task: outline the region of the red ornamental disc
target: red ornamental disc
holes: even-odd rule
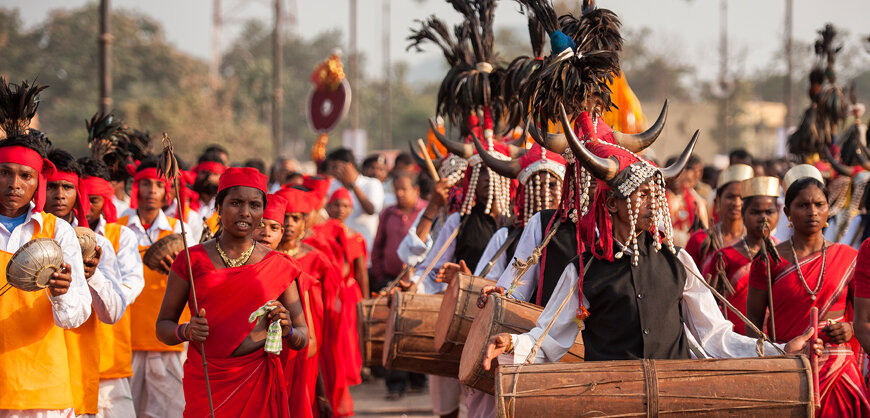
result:
[[[349,85],[346,80],[342,80],[338,88],[334,91],[325,91],[313,90],[310,96],[308,104],[308,109],[309,123],[314,131],[320,133],[328,132],[336,126],[347,113],[351,100],[351,91]]]

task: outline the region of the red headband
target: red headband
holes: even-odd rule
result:
[[[219,179],[218,193],[228,188],[239,186],[251,187],[267,193],[267,184],[268,180],[266,176],[254,168],[246,167],[232,167],[226,169]]]
[[[263,213],[263,218],[277,222],[283,225],[287,204],[287,200],[283,197],[277,194],[269,194],[267,197],[267,204]]]
[[[76,189],[76,202],[73,211],[78,221],[78,225],[84,227],[88,227],[87,215],[90,209],[90,205],[87,190],[81,178],[76,173],[61,171],[57,171],[48,178],[49,183],[54,182],[65,181],[74,185]]]
[[[158,180],[164,183],[165,186],[166,196],[168,196],[170,192],[170,185],[162,176],[158,175],[158,169],[153,167],[151,168],[146,168],[136,172],[133,178],[133,183],[131,189],[130,204],[130,208],[136,209],[138,206],[138,185],[139,181],[147,179],[152,180]]]
[[[7,147],[0,147],[0,164],[5,163],[10,163],[23,165],[31,168],[38,172],[38,183],[36,192],[32,198],[35,204],[33,211],[35,213],[43,210],[46,197],[45,193],[47,178],[55,172],[55,166],[48,160],[39,155],[39,153],[30,148],[22,146],[9,146]]]
[[[331,203],[339,199],[344,199],[348,201],[351,207],[353,207],[353,200],[348,189],[342,187],[334,191],[329,200],[328,203]]]
[[[82,180],[88,195],[101,196],[104,200],[102,212],[107,223],[113,223],[117,222],[117,210],[114,204],[113,199],[115,192],[114,188],[109,181],[103,179],[98,177],[89,177]]]
[[[218,174],[223,174],[227,167],[222,164],[218,162],[205,161],[198,164],[193,167],[191,171],[194,173],[198,173],[202,171]]]

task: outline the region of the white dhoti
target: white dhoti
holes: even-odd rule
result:
[[[440,416],[449,414],[454,412],[461,406],[463,395],[461,385],[457,378],[429,375],[429,390],[434,414]]]
[[[137,418],[181,418],[185,404],[183,393],[182,378],[183,374],[182,361],[182,352],[155,352],[133,351],[132,361],[133,375],[131,381],[131,392]]]
[[[496,415],[496,410],[495,397],[485,392],[467,387],[466,388],[466,405],[468,413],[468,418],[494,418]]]
[[[100,385],[97,418],[115,418],[132,417],[136,416],[136,412],[133,401],[130,378],[120,378],[118,379],[110,379],[100,380]]]

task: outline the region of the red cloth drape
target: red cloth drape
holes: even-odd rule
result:
[[[772,265],[771,270],[773,281],[773,302],[777,340],[785,342],[804,333],[809,322],[809,309],[814,306],[819,308],[821,320],[826,313],[846,312],[833,320],[842,321],[852,321],[851,305],[847,306],[847,287],[851,286],[857,251],[847,245],[835,244],[826,250],[824,281],[814,301],[805,289],[798,276],[795,265],[785,261]],[[820,416],[870,416],[870,402],[867,389],[862,379],[856,358],[861,358],[860,348],[854,338],[850,342],[836,346],[826,341],[824,353],[820,360],[820,387],[821,403]],[[807,286],[815,290],[822,272],[822,257],[820,252],[799,261],[800,267]],[[766,265],[759,257],[751,265],[749,286],[761,290],[767,291]],[[826,326],[826,321],[821,321],[818,325],[819,330]]]
[[[276,300],[300,276],[301,271],[296,260],[276,252],[271,252],[260,261],[254,264],[231,268],[216,269],[201,244],[190,248],[191,263],[199,307],[206,310],[206,317],[209,322],[209,336],[206,341],[209,378],[216,415],[238,417],[289,417],[288,395],[282,368],[278,357],[261,350],[239,357],[231,357],[232,353],[250,333],[256,325],[248,322],[249,315],[270,300]],[[204,417],[210,415],[199,344],[191,343],[188,348],[188,358],[184,365],[183,387],[186,404],[184,417]],[[186,257],[177,257],[171,269],[182,278],[188,278]],[[190,309],[194,309],[191,300]]]
[[[723,265],[725,274],[735,291],[735,293],[725,295],[728,301],[743,314],[746,315],[749,274],[751,264],[751,260],[732,245],[724,248],[714,253],[704,267],[703,272],[703,277],[708,278],[717,274],[720,257]],[[725,314],[727,319],[734,324],[734,331],[739,333],[745,336],[745,324],[736,314],[725,308]]]

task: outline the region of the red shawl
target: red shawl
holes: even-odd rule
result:
[[[268,301],[277,299],[301,273],[296,261],[279,253],[271,252],[260,261],[254,264],[231,268],[216,269],[201,245],[189,248],[199,307],[205,310],[209,325],[209,336],[206,342],[209,377],[216,415],[238,417],[258,417],[263,416],[290,417],[283,371],[278,357],[259,350],[241,357],[230,357],[232,353],[251,332],[256,325],[248,322],[249,315]],[[199,344],[191,343],[188,348],[188,358],[184,365],[183,388],[186,403],[184,417],[205,417],[210,415]],[[171,269],[182,278],[188,278],[186,257],[177,257]],[[193,311],[193,301],[188,304]]]
[[[797,274],[795,265],[785,261],[772,265],[771,274],[773,281],[773,302],[777,340],[785,342],[804,333],[809,323],[809,309],[814,306],[818,308],[820,321],[829,312],[844,311],[844,315],[834,319],[838,321],[852,321],[851,305],[847,307],[847,296],[854,270],[857,251],[843,244],[835,244],[827,249],[824,280],[815,300],[806,291]],[[826,341],[824,353],[820,360],[820,373],[821,416],[870,416],[870,400],[857,363],[855,352],[860,350],[856,338],[849,342],[838,346]],[[800,268],[809,288],[815,290],[822,271],[822,257],[820,252],[799,261]],[[753,261],[750,272],[749,286],[767,292],[766,264],[759,258]],[[817,325],[820,330],[827,325],[824,320]],[[823,333],[821,338],[826,339]]]
[[[751,261],[748,257],[739,251],[733,245],[724,248],[714,253],[704,267],[703,273],[703,277],[708,278],[716,275],[719,270],[720,259],[725,275],[734,289],[735,293],[725,295],[728,301],[743,314],[746,315],[749,274]],[[725,309],[726,318],[734,324],[734,331],[745,336],[745,323],[735,314],[731,310]]]

